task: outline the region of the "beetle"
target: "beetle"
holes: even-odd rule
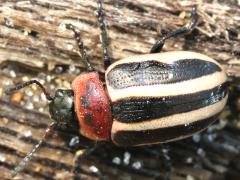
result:
[[[109,54],[108,43],[108,39],[104,19],[102,1],[98,0],[98,21],[101,34],[104,64],[106,70],[105,75],[106,88],[103,84],[99,77],[99,73],[92,68],[80,37],[74,26],[70,24],[66,26],[73,31],[80,53],[81,58],[85,61],[87,68],[87,72],[83,73],[76,77],[72,83],[72,89],[65,90],[61,89],[56,90],[54,98],[49,94],[40,82],[33,80],[7,90],[7,95],[32,84],[37,84],[43,91],[50,103],[49,110],[51,117],[54,121],[47,128],[43,138],[33,149],[20,163],[15,169],[12,175],[14,176],[23,169],[35,152],[55,126],[61,124],[71,124],[78,121],[80,134],[94,141],[110,141],[119,146],[136,146],[174,141],[188,137],[205,129],[216,120],[217,115],[221,112],[225,105],[228,97],[228,91],[226,83],[227,79],[226,74],[220,64],[208,56],[199,53],[186,51],[175,51],[160,53],[166,40],[172,37],[191,31],[196,26],[197,18],[196,9],[194,6],[191,13],[191,22],[183,27],[162,36],[152,47],[149,54],[139,55],[126,58],[113,63]]]

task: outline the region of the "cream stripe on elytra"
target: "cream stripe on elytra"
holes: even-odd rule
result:
[[[214,104],[209,106],[192,111],[184,113],[176,114],[165,117],[147,121],[135,123],[131,123],[129,126],[129,123],[123,123],[119,122],[115,119],[114,119],[112,127],[112,133],[115,133],[122,130],[127,131],[140,131],[157,129],[161,128],[174,127],[174,126],[192,123],[198,121],[202,120],[200,119],[205,119],[212,116],[217,114],[217,113],[221,112],[225,105],[227,100],[227,94],[226,97],[217,103]]]
[[[150,85],[148,86],[140,86],[130,87],[122,89],[115,89],[108,85],[109,86],[107,86],[111,101],[114,102],[121,99],[131,97],[150,97],[173,96],[193,93],[210,89],[222,84],[226,81],[227,77],[226,77],[225,73],[219,72],[218,72],[198,78],[190,80],[177,83],[169,84]]]

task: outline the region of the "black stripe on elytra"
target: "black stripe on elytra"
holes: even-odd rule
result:
[[[134,62],[121,64],[117,65],[112,69],[111,69],[107,75],[107,79],[110,86],[116,89],[121,89],[134,86],[143,86],[161,84],[167,84],[179,82],[188,80],[204,76],[221,70],[221,68],[216,64],[212,62],[206,61],[199,59],[187,59],[177,61],[172,64],[163,63],[155,60],[150,60],[142,62]]]
[[[189,136],[206,128],[212,123],[216,120],[217,115],[212,117],[194,122],[192,123],[186,124],[170,127],[156,129],[152,130],[134,131],[119,131],[114,134],[112,138],[113,142],[118,145],[121,146],[131,146],[145,144],[150,144],[163,142],[167,142],[173,140],[177,138],[180,138],[184,136]]]
[[[226,96],[227,92],[227,84],[225,83],[212,89],[211,89],[194,93],[175,96],[159,97],[140,97],[124,99],[114,102],[112,106],[112,112],[114,119],[121,122],[130,123],[145,121],[150,119],[154,119],[175,114],[187,112],[201,108],[211,105],[220,101]]]

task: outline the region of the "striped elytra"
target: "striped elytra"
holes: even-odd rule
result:
[[[142,55],[130,57],[116,62],[108,68],[105,75],[107,91],[109,97],[112,104],[112,110],[113,122],[111,132],[111,138],[114,143],[121,146],[132,146],[159,143],[163,143],[187,137],[201,131],[214,122],[217,116],[222,110],[226,103],[228,95],[226,83],[227,77],[222,67],[214,60],[204,55],[198,53],[183,51],[175,51],[163,53]]]

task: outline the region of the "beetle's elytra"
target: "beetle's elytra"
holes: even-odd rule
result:
[[[158,143],[164,143],[188,137],[203,130],[213,122],[224,107],[227,101],[228,93],[226,84],[227,76],[220,64],[208,56],[199,53],[184,51],[176,51],[160,53],[165,41],[170,38],[189,31],[193,29],[197,21],[196,8],[194,7],[192,11],[192,19],[190,23],[176,31],[170,32],[160,38],[154,45],[148,54],[129,57],[111,64],[111,59],[109,55],[107,34],[104,22],[102,0],[98,0],[98,15],[99,27],[101,31],[104,64],[106,69],[105,76],[106,86],[100,81],[98,72],[96,72],[90,63],[78,33],[72,25],[67,25],[74,33],[77,44],[80,50],[81,57],[86,63],[88,72],[79,75],[72,83],[72,89],[66,90],[57,90],[54,97],[50,96],[42,85],[36,80],[30,81],[8,90],[8,94],[34,83],[40,86],[50,102],[49,109],[51,117],[54,121],[46,131],[46,135],[55,126],[63,123],[68,124],[72,124],[78,121],[80,133],[87,138],[98,141],[104,140],[110,141],[119,146],[135,146]],[[14,176],[21,171],[37,149],[42,143],[46,136],[44,137],[24,159],[14,171],[12,175]]]
[[[113,123],[111,133],[113,142],[119,145],[127,146],[173,141],[187,137],[204,129],[216,119],[216,115],[224,108],[227,99],[226,74],[218,63],[212,59],[202,54],[184,51],[173,51],[164,53],[143,55],[127,58],[111,65],[106,72],[106,83],[109,96],[112,105]]]

